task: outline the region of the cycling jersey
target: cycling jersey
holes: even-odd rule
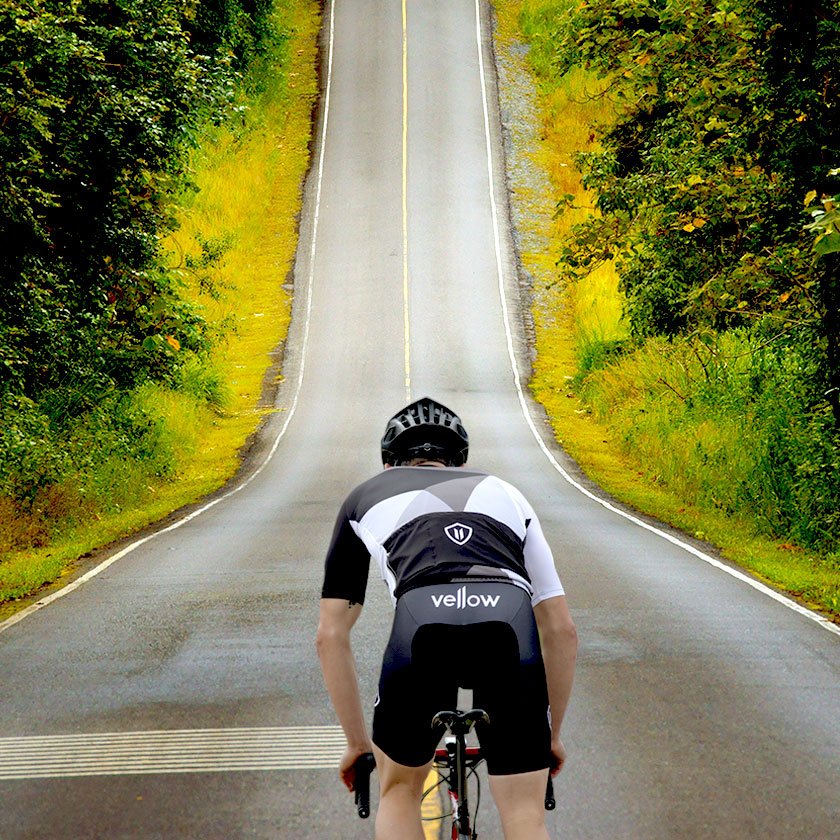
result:
[[[547,598],[564,594],[551,553],[534,510],[521,493],[509,483],[487,473],[461,468],[413,466],[388,468],[351,491],[338,516],[327,556],[322,597],[345,599],[355,604],[364,602],[370,558],[374,559],[395,603],[400,596],[417,587],[457,581],[503,580],[526,589],[534,605]]]

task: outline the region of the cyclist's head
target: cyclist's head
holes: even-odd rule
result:
[[[427,396],[403,408],[388,421],[381,445],[383,465],[397,466],[419,459],[441,462],[450,466],[461,466],[466,462],[468,453],[468,436],[459,417],[446,407]]]

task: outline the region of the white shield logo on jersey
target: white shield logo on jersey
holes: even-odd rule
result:
[[[444,532],[449,539],[458,545],[463,545],[469,541],[473,534],[472,527],[458,523],[453,523],[445,528]]]

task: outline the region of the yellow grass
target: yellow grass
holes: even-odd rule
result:
[[[286,22],[297,33],[291,47],[292,63],[288,77],[289,90],[276,96],[251,119],[258,122],[244,140],[230,129],[219,129],[196,155],[196,181],[199,191],[193,203],[181,213],[180,228],[171,241],[173,258],[181,262],[185,254],[200,255],[200,240],[222,239],[232,244],[219,265],[211,268],[212,280],[223,292],[218,302],[201,297],[210,321],[234,320],[236,329],[216,352],[215,362],[231,390],[224,423],[207,430],[211,440],[217,440],[225,453],[221,457],[235,467],[235,450],[255,428],[263,411],[257,406],[271,354],[285,337],[290,317],[290,292],[282,287],[289,281],[297,238],[297,216],[300,206],[302,180],[308,165],[311,111],[317,91],[314,56],[318,20],[314,2],[296,4],[296,18]]]
[[[582,336],[596,335],[605,340],[625,337],[626,329],[621,318],[622,304],[614,265],[608,263],[571,287],[559,284],[557,265],[563,243],[573,225],[591,213],[592,198],[584,190],[574,163],[576,154],[591,150],[595,141],[588,124],[594,119],[605,121],[609,116],[607,104],[593,97],[596,87],[582,72],[570,73],[561,88],[544,93],[540,101],[541,124],[537,133],[520,141],[521,147],[548,177],[552,191],[544,195],[527,194],[526,223],[545,246],[539,251],[521,253],[524,268],[534,279],[533,294],[537,352],[531,385],[536,398],[545,405],[559,441],[597,480],[608,481],[608,475],[624,475],[628,465],[616,447],[607,445],[608,432],[591,421],[588,410],[571,389],[571,382],[578,371],[578,346]],[[517,61],[509,47],[521,39],[518,18],[523,0],[494,0],[497,19],[496,43],[510,61]],[[557,216],[554,209],[558,197],[568,194],[575,195],[575,208]]]

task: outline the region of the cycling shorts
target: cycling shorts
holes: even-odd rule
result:
[[[426,586],[411,590],[398,599],[391,636],[385,652],[373,720],[373,742],[398,764],[419,767],[430,761],[443,732],[432,728],[432,718],[438,711],[456,709],[458,687],[473,690],[472,706],[487,711],[490,723],[475,726],[490,775],[507,775],[544,769],[551,766],[547,687],[539,640],[529,594],[515,585],[503,582],[461,582]]]

